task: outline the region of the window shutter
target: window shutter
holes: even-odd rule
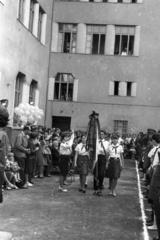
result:
[[[134,48],[134,56],[139,56],[139,52],[140,42],[140,26],[136,26],[135,29],[135,33]]]
[[[52,39],[51,48],[51,52],[57,52],[58,38],[58,23],[53,22],[52,25]]]
[[[22,103],[28,103],[29,101],[29,95],[30,87],[28,85],[24,84],[23,83],[22,90]]]
[[[136,97],[137,93],[137,83],[135,81],[133,84],[132,82],[131,91],[131,95],[132,97]]]
[[[26,28],[30,27],[29,26],[29,22],[30,8],[30,0],[25,0],[23,6],[23,23]]]
[[[39,5],[40,4],[36,3],[34,5],[34,12],[33,27],[33,31],[32,32],[35,37],[39,36],[38,35],[38,26],[39,12]]]
[[[41,36],[40,40],[43,45],[45,45],[46,35],[46,29],[47,19],[47,15],[45,12],[42,16],[42,24],[41,29],[42,27],[41,32]]]
[[[85,53],[86,39],[86,25],[81,23],[79,25],[78,23],[77,36],[77,42],[76,49],[76,53]]]
[[[74,83],[73,92],[73,101],[77,102],[78,96],[78,84],[79,80],[78,79],[74,79]]]
[[[109,95],[114,95],[115,82],[114,81],[110,81],[109,84]]]
[[[54,99],[54,92],[55,82],[55,78],[49,78],[48,92],[48,100],[49,100],[53,101]]]
[[[39,90],[36,89],[35,92],[35,106],[38,106],[39,104]]]
[[[82,2],[88,2],[90,0],[79,0]]]
[[[144,1],[142,0],[137,0],[137,3],[142,3]]]
[[[117,95],[122,96],[126,96],[127,94],[127,82],[119,82],[119,94]]]
[[[115,39],[115,26],[113,25],[107,25],[106,28],[106,33],[105,48],[105,54],[110,55],[114,55],[114,51]]]

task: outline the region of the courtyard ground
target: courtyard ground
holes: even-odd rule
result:
[[[67,186],[68,192],[64,193],[57,190],[58,184],[58,175],[56,174],[49,178],[39,179],[34,179],[35,185],[26,190],[15,190],[5,191],[4,196],[4,203],[0,205],[0,231],[8,231],[12,233],[15,240],[144,240],[143,229],[143,225],[139,200],[137,181],[137,176],[135,166],[135,162],[132,160],[125,160],[125,168],[123,169],[121,178],[118,183],[117,190],[117,197],[112,197],[108,195],[108,179],[105,178],[103,196],[101,197],[93,195],[92,179],[92,175],[89,175],[87,192],[85,194],[78,191],[79,185],[78,175],[75,176],[75,181],[69,186]],[[71,181],[69,177],[67,181]]]

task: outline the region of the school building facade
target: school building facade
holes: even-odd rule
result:
[[[49,73],[48,96],[46,122],[47,127],[62,127],[86,130],[89,119],[88,117],[93,110],[99,113],[100,127],[108,132],[119,131],[125,133],[136,133],[140,131],[145,131],[149,128],[160,129],[160,87],[159,83],[160,71],[159,65],[160,39],[160,21],[159,14],[160,4],[159,0],[149,1],[151,0],[108,0],[58,1],[54,1],[52,25],[51,46],[51,54],[49,64]]]

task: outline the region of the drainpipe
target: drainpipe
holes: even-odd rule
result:
[[[50,66],[51,54],[51,50],[52,36],[52,27],[53,19],[54,5],[54,0],[53,1],[52,6],[52,10],[51,25],[51,30],[50,41],[49,46],[50,44],[49,49],[49,57],[48,72],[48,76],[47,85],[46,98],[45,111],[44,122],[45,127],[46,125],[46,121],[47,109],[48,97],[48,93],[49,79],[49,74]]]

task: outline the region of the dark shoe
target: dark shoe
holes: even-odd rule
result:
[[[69,183],[68,182],[64,182],[63,185],[69,185]]]
[[[39,175],[38,178],[43,179],[45,177],[43,175]]]
[[[84,190],[80,189],[79,188],[79,192],[82,192]]]
[[[85,188],[87,188],[87,184],[85,184]]]
[[[47,174],[43,176],[47,177],[51,177],[51,175],[49,174]]]
[[[98,191],[97,195],[100,196],[102,196],[102,192],[100,191]]]
[[[23,189],[28,189],[30,187],[26,186],[24,186],[19,188]]]
[[[96,191],[92,194],[94,195],[98,195],[98,192]]]
[[[86,190],[83,190],[83,193],[86,193]]]
[[[153,240],[160,240],[158,237],[153,237]]]

